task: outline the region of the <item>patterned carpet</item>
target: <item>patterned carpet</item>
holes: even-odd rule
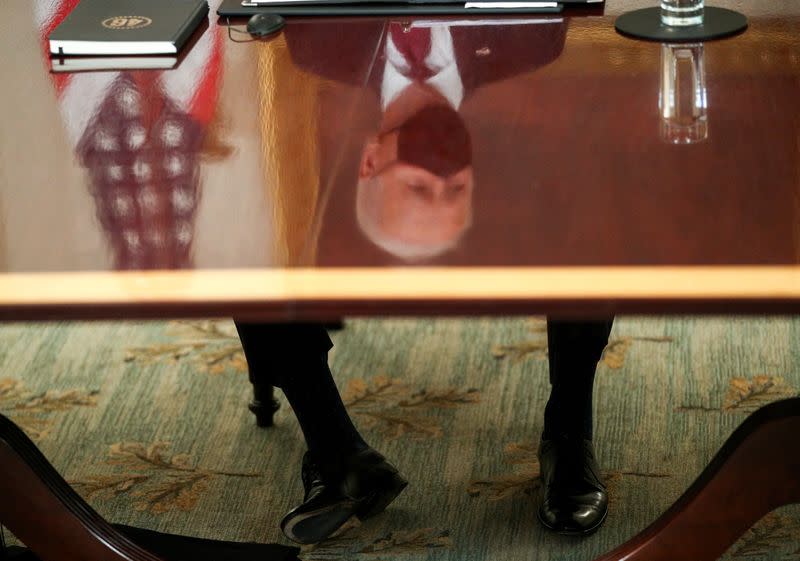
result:
[[[386,514],[300,554],[305,561],[351,559],[379,561],[394,559],[450,561],[589,560],[617,545],[648,525],[683,492],[745,415],[766,402],[798,394],[800,384],[800,319],[619,319],[599,368],[596,396],[596,446],[612,495],[611,513],[603,529],[586,539],[548,535],[535,520],[538,486],[535,452],[548,390],[545,325],[541,318],[494,320],[354,320],[334,335],[333,368],[348,408],[370,443],[385,453],[413,483]],[[229,321],[42,324],[13,324],[0,327],[0,411],[22,426],[59,470],[94,507],[114,522],[216,539],[286,543],[277,526],[282,515],[302,496],[298,470],[304,449],[299,428],[285,403],[272,430],[258,429],[246,407],[250,390],[240,349]],[[768,515],[725,554],[726,560],[800,560],[800,509],[791,506]]]

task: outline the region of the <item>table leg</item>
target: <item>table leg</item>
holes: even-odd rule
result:
[[[249,410],[255,415],[257,426],[264,428],[273,426],[275,413],[280,409],[280,403],[275,397],[271,379],[262,372],[251,372],[249,374],[251,383],[253,387],[253,398],[248,406]],[[336,331],[344,329],[344,320],[339,319],[322,324],[327,331]]]
[[[256,425],[263,428],[273,426],[274,422],[274,414],[280,409],[280,402],[274,397],[274,387],[268,383],[262,383],[256,379],[252,379],[253,391],[253,398],[248,407],[251,412],[256,416]]]
[[[748,529],[767,513],[781,506],[800,502],[800,448],[797,444],[800,431],[800,397],[767,405],[750,416],[734,433],[695,482],[669,510],[641,533],[612,551],[599,557],[595,561],[673,561],[677,559],[714,561]],[[75,493],[19,428],[0,414],[0,523],[7,527],[44,561],[163,561],[163,559],[145,550],[117,531]]]
[[[275,544],[228,542],[161,533],[124,526],[112,526],[96,512],[68,485],[25,434],[10,420],[0,414],[0,523],[8,528],[42,561],[173,561],[177,560],[208,561],[297,561],[298,548]]]
[[[769,404],[750,415],[733,434],[693,484],[668,511],[638,535],[595,561],[673,561],[677,559],[708,561],[717,559],[745,532],[767,513],[781,506],[800,502],[800,397]]]
[[[65,482],[37,448],[15,424],[0,414],[0,522],[19,538],[43,561],[162,561],[162,559],[143,549],[118,532],[97,513]]]

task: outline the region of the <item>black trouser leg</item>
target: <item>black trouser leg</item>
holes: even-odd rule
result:
[[[593,388],[596,366],[608,341],[613,322],[612,318],[607,320],[593,321],[565,321],[548,319],[547,326],[551,394],[545,410],[545,421],[543,438],[548,439],[559,434],[581,435],[591,440],[593,433],[592,406]]]
[[[309,449],[314,454],[323,455],[353,451],[366,447],[365,442],[354,426],[343,404],[327,363],[327,353],[333,346],[323,326],[319,324],[276,324],[235,322],[242,344],[257,398],[270,392],[273,386],[279,387],[284,393],[295,414],[302,429]]]
[[[344,329],[344,319],[337,319],[339,320],[334,320],[323,323],[324,328],[328,331],[339,331]]]

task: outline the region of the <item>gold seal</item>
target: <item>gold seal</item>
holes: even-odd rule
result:
[[[153,20],[150,18],[142,16],[113,16],[102,21],[102,24],[105,28],[119,30],[125,30],[140,29],[148,26],[152,24]]]

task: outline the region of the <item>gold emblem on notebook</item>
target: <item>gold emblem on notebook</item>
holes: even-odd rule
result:
[[[144,28],[152,24],[153,20],[150,18],[142,16],[116,16],[102,20],[102,25],[107,28],[112,29],[127,30]]]

